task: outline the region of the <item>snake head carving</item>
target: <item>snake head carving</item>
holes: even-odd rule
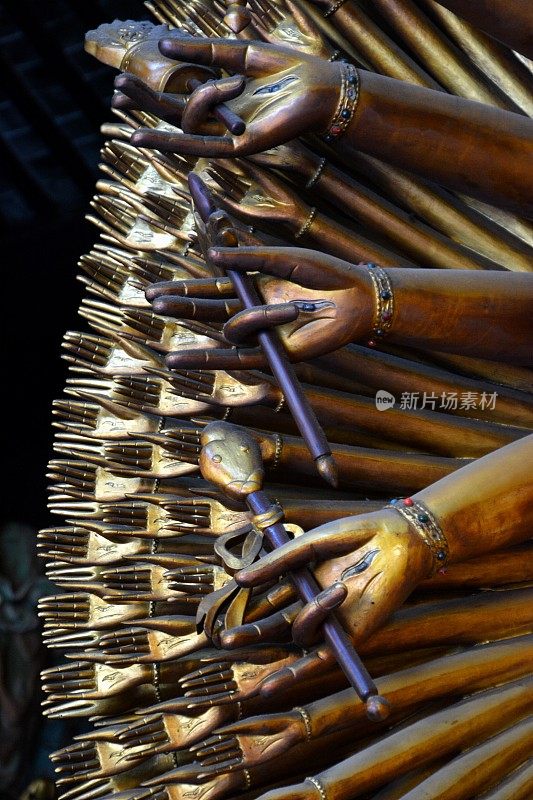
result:
[[[245,501],[248,495],[261,489],[264,477],[264,473],[260,445],[244,429],[222,421],[215,421],[206,426],[201,436],[202,449],[199,460],[199,464],[203,477],[211,482],[235,499]]]

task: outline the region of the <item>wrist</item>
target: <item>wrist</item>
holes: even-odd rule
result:
[[[344,6],[347,0],[332,0],[324,11],[322,16],[326,19],[330,18],[343,6]]]
[[[307,163],[307,168],[303,175],[307,179],[304,189],[309,190],[317,186],[327,164],[327,158],[314,154]]]
[[[369,343],[370,346],[375,345],[377,341],[385,337],[391,330],[394,318],[395,304],[395,300],[392,283],[386,270],[373,263],[367,263],[364,267],[367,278],[370,282],[370,290],[372,306],[372,319]]]
[[[316,207],[306,206],[304,211],[298,215],[297,224],[293,233],[296,240],[306,236],[308,234],[312,224],[316,217],[317,213]]]
[[[322,135],[326,144],[332,144],[345,133],[355,113],[358,104],[360,80],[358,71],[354,65],[346,62],[338,62],[338,74],[340,83],[337,104],[329,123]]]
[[[276,440],[274,434],[266,434],[262,433],[260,434],[256,433],[254,437],[258,443],[260,448],[263,464],[270,467],[275,457],[276,445]]]
[[[446,566],[449,558],[449,544],[440,521],[426,504],[414,497],[392,499],[386,507],[398,513],[408,525],[411,533],[418,536],[427,548],[431,556],[431,574],[434,574]]]
[[[384,300],[380,295],[380,288],[375,279],[374,274],[377,268],[366,263],[359,263],[350,267],[349,274],[352,285],[350,302],[351,318],[351,331],[352,341],[366,341],[368,346],[374,346],[379,338],[388,332],[388,326],[383,323],[388,321],[382,319],[383,313],[389,310],[388,300]]]
[[[290,713],[294,722],[298,726],[299,741],[311,741],[313,737],[312,722],[310,715],[306,707],[302,706],[296,706]]]

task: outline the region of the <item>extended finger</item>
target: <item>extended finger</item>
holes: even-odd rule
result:
[[[160,315],[180,319],[188,319],[203,320],[211,322],[224,322],[230,318],[242,308],[240,301],[236,299],[220,300],[196,299],[173,296],[162,296],[155,299],[152,304],[154,312]]]
[[[220,633],[220,643],[226,650],[266,642],[285,641],[289,634],[291,625],[297,614],[300,607],[298,602],[281,611],[253,623],[248,623]]]
[[[116,91],[112,97],[111,102],[111,107],[123,111],[131,111],[139,109],[139,104],[122,92]],[[124,138],[128,139],[131,132],[131,127]]]
[[[243,247],[235,248],[211,247],[208,253],[208,259],[221,269],[234,269],[238,271],[257,271],[287,280],[309,288],[330,290],[346,288],[351,285],[356,266],[345,261],[323,253],[303,248],[262,246],[263,247]]]
[[[130,142],[134,147],[154,149],[164,152],[169,152],[195,156],[228,157],[234,156],[238,149],[243,152],[243,140],[246,136],[235,139],[229,136],[205,136],[182,133],[178,132],[174,133],[146,128],[140,128],[131,135]]]
[[[322,560],[341,555],[351,551],[371,537],[371,530],[352,531],[347,517],[347,524],[345,530],[339,530],[338,522],[334,523],[328,523],[276,549],[252,565],[237,572],[234,578],[239,585],[249,587],[256,586],[269,582],[290,571],[310,564],[318,560]]]
[[[150,302],[159,297],[167,295],[187,297],[214,299],[221,297],[235,297],[235,291],[232,283],[229,278],[202,278],[198,279],[189,279],[173,281],[163,281],[155,283],[148,287],[145,292],[146,299]]]
[[[283,304],[258,306],[241,311],[231,318],[224,327],[223,332],[226,339],[234,344],[238,344],[257,333],[268,329],[294,321],[298,317],[300,310],[295,303],[285,303]]]
[[[244,74],[248,76],[260,76],[285,69],[298,63],[301,55],[287,48],[274,46],[259,42],[247,40],[212,38],[203,38],[179,39],[162,39],[159,43],[159,48],[162,54],[169,58],[180,61],[219,67],[229,72]]]
[[[189,369],[196,370],[200,369],[219,370],[262,369],[268,364],[260,348],[248,348],[234,349],[227,349],[197,350],[179,351],[168,354],[164,361],[170,369]]]
[[[197,87],[189,97],[181,118],[181,129],[187,133],[196,133],[212,112],[215,106],[235,98],[241,94],[245,86],[246,81],[243,76],[237,75],[215,81],[209,81]]]
[[[115,78],[114,85],[117,90],[128,97],[135,103],[136,107],[165,119],[170,122],[179,122],[186,105],[188,97],[183,95],[156,92],[144,83],[135,75],[128,73],[122,73]]]
[[[266,594],[252,600],[246,612],[246,622],[253,622],[273,611],[277,610],[293,602],[297,599],[297,594],[293,585],[287,582],[277,584],[270,590]]]
[[[335,663],[333,655],[326,648],[322,648],[275,672],[264,680],[260,689],[260,695],[265,698],[277,696],[289,689],[297,683],[311,680],[327,673]]]
[[[337,582],[321,592],[299,612],[293,623],[292,634],[295,643],[305,648],[309,646],[316,640],[320,628],[331,612],[343,603],[348,593],[346,585],[341,582]]]

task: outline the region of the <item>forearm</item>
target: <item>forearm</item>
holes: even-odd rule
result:
[[[533,200],[531,194],[533,179],[533,122],[525,117],[452,96],[434,92],[367,72],[360,71],[359,97],[354,114],[346,132],[337,145],[342,148],[351,147],[432,180],[447,187],[512,210],[528,217],[533,217]],[[424,130],[424,136],[413,137],[412,130]]]
[[[533,58],[533,6],[529,0],[478,0],[474,3],[470,0],[438,0],[439,3],[511,48],[521,53],[529,58]]]
[[[435,393],[442,401],[447,412],[455,415],[488,419],[520,426],[533,427],[533,406],[527,394],[497,384],[465,377],[442,369],[357,345],[350,345],[317,360],[320,366],[323,362],[338,374],[356,378],[374,389],[384,389],[394,394],[398,399],[403,393],[423,397],[424,391],[429,395]],[[487,394],[497,393],[497,403],[494,408],[482,409],[478,403],[473,407],[459,401],[462,394],[473,393],[480,398],[483,392]],[[458,402],[444,405],[447,397],[455,398]]]
[[[468,419],[438,412],[436,395],[428,401],[426,409],[410,409],[398,407],[388,408],[386,413],[376,405],[376,400],[354,395],[305,386],[306,394],[321,423],[325,425],[361,429],[375,437],[378,448],[380,440],[390,443],[398,449],[405,448],[452,457],[478,457],[526,435],[528,429],[474,419]]]
[[[431,511],[438,521],[448,542],[450,561],[461,561],[489,551],[524,541],[530,537],[533,523],[533,434],[473,462],[422,491],[413,498],[423,502]]]
[[[469,694],[491,686],[497,673],[501,682],[512,680],[527,673],[527,652],[533,653],[533,637],[522,638],[475,648],[379,678],[377,682],[380,694],[388,698],[393,708],[407,710],[418,703],[433,701],[440,697]],[[313,738],[318,738],[334,730],[347,729],[366,723],[364,703],[354,702],[353,690],[347,689],[307,705],[305,709],[308,715]]]
[[[518,226],[522,235],[527,236],[524,229],[528,224],[506,212],[506,230],[460,199],[451,195],[443,189],[371,156],[351,151],[344,156],[337,147],[339,157],[350,170],[354,169],[381,192],[412,212],[435,230],[444,234],[447,239],[461,244],[514,271],[532,272],[533,268],[533,251],[526,241],[531,241],[531,237],[524,240],[512,234],[514,224]]]
[[[460,270],[441,272],[430,270],[401,270],[387,271],[392,288],[394,303],[392,323],[387,335],[390,340],[413,347],[453,352],[495,360],[500,359],[526,365],[533,362],[531,343],[532,324],[531,311],[533,304],[533,281],[529,275],[514,273],[487,273],[473,275]]]
[[[298,500],[293,499],[282,502],[286,522],[294,523],[307,530],[326,523],[349,516],[376,511],[383,507],[383,502],[367,500],[339,501],[315,501],[307,499]]]
[[[386,238],[400,251],[419,265],[430,266],[445,269],[457,268],[478,270],[483,269],[498,269],[498,264],[466,247],[457,244],[447,237],[422,223],[414,220],[410,215],[377,195],[334,166],[326,163],[314,185],[316,189],[323,197],[362,224]],[[315,171],[319,168],[320,160],[316,155],[316,162]]]
[[[327,796],[339,800],[369,793],[393,779],[440,758],[449,757],[461,750],[488,739],[497,732],[512,725],[529,714],[533,703],[531,699],[531,682],[526,678],[483,693],[476,693],[458,706],[453,705],[415,722],[406,729],[403,725],[389,735],[334,766],[315,775]],[[299,795],[295,787],[289,787],[286,791],[288,796],[295,798],[308,795]]]
[[[421,583],[418,588],[424,591],[440,591],[444,589],[469,587],[479,589],[487,587],[518,585],[533,582],[533,547],[531,543],[526,543],[512,548],[482,555],[477,558],[448,565],[446,569],[438,572],[432,577]]]
[[[440,83],[453,94],[498,107],[513,110],[513,105],[505,99],[489,82],[483,79],[478,71],[473,67],[459,50],[451,44],[446,36],[412,0],[374,0],[375,6],[396,33],[400,41],[405,42],[418,59]]]
[[[367,490],[389,494],[411,492],[428,485],[462,466],[466,460],[412,453],[404,453],[343,445],[334,445],[331,450],[338,468],[339,482],[354,489]],[[296,471],[301,475],[312,476],[316,471],[314,463],[303,440],[293,437],[286,437],[279,461],[279,469],[291,475],[293,479]]]
[[[374,23],[355,2],[348,0],[336,11],[329,18],[338,31],[349,41],[370,65],[379,73],[414,84],[438,90],[440,86]],[[330,4],[335,6],[335,0]]]
[[[299,226],[295,232],[295,236],[303,242],[308,241],[320,250],[353,263],[359,261],[372,261],[389,267],[404,266],[417,266],[406,257],[399,255],[367,239],[342,225],[335,222],[319,212],[312,212],[310,208],[307,217],[299,222]]]

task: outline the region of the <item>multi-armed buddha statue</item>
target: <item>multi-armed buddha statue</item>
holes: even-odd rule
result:
[[[119,69],[112,103],[116,121],[103,126],[102,172],[90,217],[102,238],[79,262],[87,294],[79,310],[93,332],[67,332],[64,347],[72,373],[55,408],[57,458],[50,462],[51,508],[65,523],[39,533],[39,549],[49,562],[48,575],[64,592],[40,602],[47,645],[65,650],[69,661],[44,673],[45,715],[90,718],[94,728],[52,756],[63,800],[222,800],[235,797],[287,800],[523,800],[533,797],[532,554],[533,417],[531,316],[533,280],[533,6],[517,0],[472,3],[428,0],[240,0],[225,7],[219,0],[154,0],[146,4],[158,23],[116,22],[87,33],[87,51]]]

